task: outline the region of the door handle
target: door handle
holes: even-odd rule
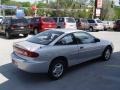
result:
[[[83,49],[85,47],[80,47],[80,49]]]

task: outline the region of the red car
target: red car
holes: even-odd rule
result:
[[[29,23],[31,31],[35,34],[36,34],[43,31],[53,28],[56,28],[57,26],[55,21],[53,21],[55,20],[50,17],[34,17],[33,19],[32,17],[30,21],[29,19]]]

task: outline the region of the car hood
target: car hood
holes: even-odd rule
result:
[[[14,42],[13,46],[23,49],[31,51],[34,51],[45,46],[45,45],[38,44],[27,41],[23,41],[15,43]]]

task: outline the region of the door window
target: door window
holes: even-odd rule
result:
[[[72,45],[77,44],[75,39],[72,34],[70,34],[64,37],[55,44],[57,45]]]
[[[59,22],[64,22],[64,18],[59,18]]]

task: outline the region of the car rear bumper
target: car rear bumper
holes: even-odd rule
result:
[[[96,26],[93,28],[96,30],[104,30],[104,27]]]
[[[27,72],[34,73],[47,73],[48,72],[49,64],[47,61],[40,61],[26,60],[19,57],[14,53],[13,52],[11,56],[12,58],[12,63],[19,69]]]
[[[9,33],[12,34],[29,34],[30,32],[30,30],[10,30]]]

